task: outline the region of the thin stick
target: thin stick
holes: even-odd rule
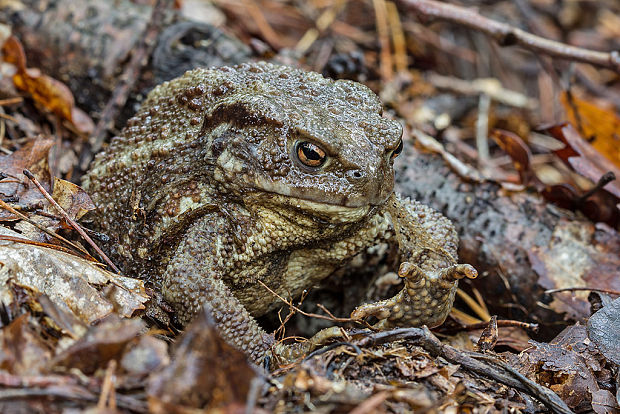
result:
[[[52,249],[58,251],[82,258],[86,260],[93,261],[99,264],[99,263],[96,259],[89,255],[86,257],[77,255],[76,252],[63,246],[47,243],[39,242],[24,238],[20,237],[11,236],[0,234],[0,240],[6,241],[39,247]]]
[[[464,325],[459,327],[454,327],[444,328],[445,325],[437,328],[433,328],[433,332],[437,332],[443,334],[450,334],[463,331],[470,331],[482,329],[486,328],[488,326],[488,322],[484,321],[486,322],[482,322]],[[528,323],[520,321],[512,320],[497,320],[497,327],[516,327],[521,328],[535,332],[539,331],[539,325],[535,323]]]
[[[398,10],[393,1],[388,1],[386,4],[388,16],[389,26],[391,34],[394,51],[394,62],[395,68],[398,73],[402,73],[407,71],[407,52],[406,39],[402,27]]]
[[[108,364],[105,374],[97,406],[98,411],[104,412],[108,410],[112,412],[116,411],[115,385],[116,381],[116,371],[117,363],[115,359],[111,359]]]
[[[18,123],[18,120],[12,116],[7,114],[1,113],[0,112],[0,117],[11,121],[15,123]]]
[[[393,62],[390,48],[389,29],[387,10],[385,0],[373,0],[373,5],[375,13],[376,26],[380,48],[380,67],[381,77],[384,82],[391,80],[393,76]]]
[[[94,242],[85,232],[64,210],[51,196],[43,187],[32,173],[25,169],[23,172],[34,184],[44,196],[59,212],[68,223],[91,245],[100,256],[116,273],[120,273],[120,270],[115,265],[107,256]]]
[[[14,97],[12,98],[0,99],[0,106],[15,104],[23,102],[23,98],[21,97]]]
[[[305,316],[337,322],[359,322],[350,318],[340,318],[334,317],[330,312],[330,317],[326,316],[312,313],[308,313],[303,311],[297,307],[292,304],[291,301],[286,300],[271,289],[259,279],[258,283],[262,285],[266,289],[273,295],[279,299],[287,305],[292,309],[301,314]]]
[[[594,288],[586,287],[569,287],[565,288],[562,288],[547,290],[544,293],[549,294],[566,291],[590,291],[603,293],[612,295],[616,295],[620,296],[620,291],[609,289]]]
[[[417,13],[427,19],[435,18],[456,23],[484,33],[493,38],[502,46],[518,45],[530,51],[568,60],[583,62],[607,68],[620,74],[620,51],[614,51],[610,53],[595,51],[569,45],[552,40],[537,36],[509,25],[482,16],[474,10],[450,4],[432,0],[398,0],[402,6]]]
[[[31,220],[27,216],[20,212],[16,210],[5,202],[0,199],[0,206],[21,219],[27,222],[36,228],[42,231],[52,237],[56,238],[87,255],[89,257],[91,257],[89,253],[82,247],[73,243],[61,236],[51,231],[35,222]]]

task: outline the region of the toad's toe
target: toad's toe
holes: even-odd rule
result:
[[[363,305],[355,309],[351,315],[354,320],[374,316],[380,321],[374,326],[379,329],[387,329],[398,326],[404,326],[408,327],[426,325],[430,327],[437,326],[444,322],[452,307],[457,287],[457,281],[463,277],[474,278],[478,275],[476,271],[471,265],[453,265],[435,273],[426,272],[416,265],[406,262],[400,265],[399,276],[405,278],[405,287],[395,296],[389,299],[374,303]]]

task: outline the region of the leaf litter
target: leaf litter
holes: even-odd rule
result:
[[[0,227],[0,296],[1,300],[0,411],[59,412],[71,407],[98,412],[242,412],[248,408],[254,412],[450,412],[537,411],[541,410],[613,412],[618,409],[618,328],[618,299],[603,299],[594,314],[587,297],[573,292],[554,293],[548,307],[569,320],[566,328],[551,341],[534,340],[526,327],[503,327],[500,320],[483,330],[467,330],[453,322],[458,334],[443,337],[443,347],[434,335],[420,330],[352,334],[350,343],[334,344],[298,363],[269,373],[248,364],[243,355],[221,340],[206,310],[175,340],[175,327],[159,320],[158,297],[142,281],[110,273],[80,251],[28,224],[11,212],[3,209],[0,218],[9,228]],[[538,90],[520,88],[507,68],[491,68],[471,82],[460,69],[486,56],[523,63],[520,54],[494,48],[480,38],[462,36],[463,28],[442,23],[429,27],[389,1],[360,2],[357,11],[345,2],[313,1],[301,8],[293,2],[257,1],[247,10],[238,0],[216,0],[237,36],[258,49],[287,61],[285,46],[293,49],[309,69],[359,77],[376,89],[395,114],[404,118],[419,148],[440,154],[467,182],[496,181],[508,192],[536,191],[550,203],[585,214],[594,223],[563,221],[548,243],[529,250],[528,258],[544,289],[584,286],[618,292],[620,239],[617,234],[619,197],[617,181],[600,182],[607,173],[618,177],[619,123],[612,97],[588,85],[606,82],[616,92],[619,84],[608,69],[597,74],[580,62],[574,72],[584,81],[559,97],[568,122],[540,128],[541,121],[551,121],[549,103],[551,76],[546,70],[537,71]],[[9,205],[49,231],[66,234],[72,230],[21,172],[29,169],[71,217],[77,219],[94,206],[82,189],[57,177],[58,167],[49,161],[59,140],[50,133],[50,120],[68,122],[69,130],[52,121],[63,141],[76,142],[93,128],[91,119],[77,108],[72,93],[63,83],[45,74],[46,68],[27,67],[24,50],[16,36],[4,42],[4,62],[14,64],[13,86],[24,94],[26,108],[33,101],[44,113],[28,108],[26,117],[17,111],[11,120],[0,120],[10,135],[1,144],[8,154],[0,156],[0,191]],[[613,45],[613,5],[601,1],[599,20],[579,29],[575,19],[581,5],[565,4],[555,21],[546,2],[534,1],[535,10],[502,2],[482,9],[510,16],[514,11],[535,17],[532,31],[548,33],[566,29],[575,43],[585,45],[593,37],[597,46]],[[468,318],[471,323],[488,321],[489,311]],[[565,256],[587,258],[566,267]],[[62,168],[69,179],[74,166]],[[380,37],[377,50],[374,24]],[[413,67],[405,53],[417,62]],[[253,19],[242,16],[248,10]]]

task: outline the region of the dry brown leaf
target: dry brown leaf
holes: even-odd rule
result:
[[[92,326],[84,337],[55,357],[51,364],[52,369],[61,367],[65,368],[78,369],[86,374],[91,374],[103,367],[112,359],[120,359],[123,355],[129,342],[135,339],[144,329],[144,322],[140,319],[121,319],[114,315],[112,315],[96,326]]]
[[[597,347],[606,358],[616,364],[620,365],[620,297],[606,304],[602,309],[600,309],[590,317],[587,324],[588,336],[597,346]]]
[[[39,180],[45,189],[50,190],[50,185],[51,177],[49,172],[48,161],[49,152],[54,142],[52,139],[38,138],[29,142],[13,153],[9,155],[0,155],[0,172],[9,176],[0,182],[0,193],[5,197],[13,197],[17,198],[17,203],[22,206],[34,205],[44,199],[43,195],[40,192],[23,174],[24,169],[30,170]],[[16,220],[14,215],[4,210],[0,210],[0,219],[5,219]]]
[[[87,193],[79,186],[68,181],[54,177],[54,182],[52,196],[55,201],[59,204],[72,219],[77,220],[89,211],[95,209],[95,206]],[[57,214],[56,208],[50,206],[50,209],[53,209],[52,213]]]
[[[36,68],[27,68],[25,54],[22,46],[18,39],[14,36],[10,36],[4,44],[2,48],[4,55],[4,61],[15,64],[17,71],[13,76],[13,82],[17,88],[30,94],[34,101],[38,103],[61,118],[71,122],[79,132],[85,134],[90,132],[94,129],[94,125],[92,121],[85,113],[75,108],[75,101],[72,93],[68,87],[63,83],[51,77],[46,75]],[[74,114],[78,116],[74,120]]]
[[[610,375],[609,371],[601,365],[597,349],[587,337],[585,326],[575,325],[567,328],[548,344],[531,341],[533,347],[521,353],[519,357],[524,367],[521,371],[526,370],[528,376],[536,379],[538,383],[547,386],[561,397],[567,404],[571,408],[578,412],[586,411],[592,408],[593,393],[600,389],[596,379]]]
[[[518,171],[521,183],[522,184],[539,183],[531,167],[531,161],[532,155],[530,149],[520,137],[514,133],[505,130],[496,129],[492,131],[491,136],[500,147],[503,150],[511,157],[514,167]]]
[[[193,408],[220,408],[245,402],[253,379],[256,373],[243,353],[230,345],[221,338],[216,328],[209,309],[205,307],[187,328],[182,338],[177,341],[172,363],[164,371],[150,377],[148,388],[149,407],[151,412],[160,413],[189,411]]]
[[[143,308],[142,304],[148,300],[142,281],[119,277],[98,267],[91,262],[65,252],[18,242],[3,240],[0,243],[0,300],[7,305],[13,301],[9,287],[9,280],[48,296],[55,305],[64,312],[71,313],[84,323],[90,324],[103,318],[119,308],[124,309],[130,304],[137,306],[130,312]],[[95,286],[104,286],[110,283],[121,287],[116,298],[120,298],[121,303],[115,303],[108,298]],[[0,226],[0,235],[19,238],[24,238],[20,234]],[[125,314],[130,313],[128,309]]]
[[[613,230],[606,230],[606,226],[596,226],[577,221],[571,222],[564,220],[557,225],[547,246],[538,246],[531,249],[527,254],[534,270],[539,276],[539,284],[546,289],[550,289],[587,286],[594,288],[620,290],[620,279],[617,275],[620,271],[620,258],[616,249],[620,241]],[[590,306],[587,300],[588,292],[560,292],[554,294],[550,307],[558,313],[567,313],[571,318],[579,320],[588,317],[590,312]],[[574,261],[566,260],[575,257]]]
[[[0,330],[0,342],[2,351],[0,354],[0,366],[3,370],[12,374],[25,375],[36,375],[42,372],[52,355],[51,347],[43,340],[38,332],[29,325],[29,314],[23,314],[6,326]]]
[[[611,161],[605,157],[596,149],[580,136],[576,129],[569,124],[560,124],[547,128],[552,136],[566,144],[566,148],[554,151],[559,157],[573,167],[575,171],[596,183],[604,174],[610,171],[614,173],[616,177],[620,177],[620,167],[618,167]],[[620,184],[616,181],[612,181],[603,188],[616,196],[620,198]]]

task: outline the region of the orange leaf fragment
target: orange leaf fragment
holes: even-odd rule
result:
[[[620,169],[620,117],[612,110],[601,108],[596,105],[567,92],[563,92],[561,96],[561,101],[567,114],[568,120],[581,134],[588,142],[593,147],[604,157]]]

